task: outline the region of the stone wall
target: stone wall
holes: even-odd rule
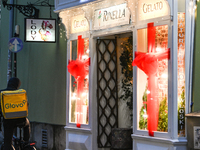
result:
[[[31,136],[30,140],[32,141],[36,141],[37,142],[36,145],[37,150],[64,150],[66,147],[66,132],[64,128],[64,126],[58,125],[54,125],[41,123],[31,122]]]

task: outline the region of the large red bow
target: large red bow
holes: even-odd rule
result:
[[[84,85],[84,80],[86,76],[87,76],[89,72],[90,58],[86,59],[88,60],[80,60],[78,59],[69,61],[69,63],[67,67],[68,67],[68,71],[76,80],[78,84],[77,95],[80,96],[80,95],[83,91]]]
[[[168,58],[169,60],[169,53],[170,53],[169,49],[163,52],[157,53],[147,53],[139,52],[135,52],[135,58],[132,63],[132,66],[137,66],[139,68],[148,76],[151,74],[155,74],[157,72],[158,66],[158,61],[164,59]]]

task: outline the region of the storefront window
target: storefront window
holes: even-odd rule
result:
[[[70,89],[69,108],[69,122],[71,123],[88,124],[89,118],[88,111],[89,113],[89,76],[87,73],[86,77],[85,75],[82,81],[80,81],[81,76],[76,79],[74,76],[70,75]],[[71,60],[79,60],[84,63],[89,59],[89,39],[87,38],[85,38],[83,43],[84,50],[83,54],[78,54],[80,53],[78,49],[78,40],[75,40],[71,41]],[[81,65],[81,66],[89,72],[89,66],[87,66]],[[80,94],[80,86],[84,86],[83,87]],[[77,57],[81,55],[81,59]],[[79,94],[78,92],[79,89]]]
[[[184,137],[185,135],[185,13],[179,13],[178,16],[178,72],[177,70],[178,74],[178,133],[179,137]]]
[[[168,25],[163,25],[161,26],[157,26],[153,27],[154,29],[155,36],[149,35],[147,28],[137,30],[137,51],[135,57],[141,59],[142,63],[141,66],[137,67],[137,98],[138,130],[149,130],[150,126],[154,126],[155,131],[168,132],[168,60],[169,56],[168,45]],[[153,42],[153,46],[148,43]],[[141,58],[144,56],[144,59]],[[143,66],[143,70],[141,69]]]

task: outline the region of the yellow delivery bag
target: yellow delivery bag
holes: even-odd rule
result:
[[[5,119],[11,119],[27,117],[28,115],[28,102],[26,92],[24,89],[18,89],[20,90],[8,91],[2,91],[1,94],[1,107],[3,115]]]

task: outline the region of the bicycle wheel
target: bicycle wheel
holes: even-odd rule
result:
[[[22,150],[35,150],[37,149],[33,146],[27,146]]]
[[[4,150],[4,142],[1,146],[1,150]],[[14,146],[12,144],[12,150],[15,150]]]

